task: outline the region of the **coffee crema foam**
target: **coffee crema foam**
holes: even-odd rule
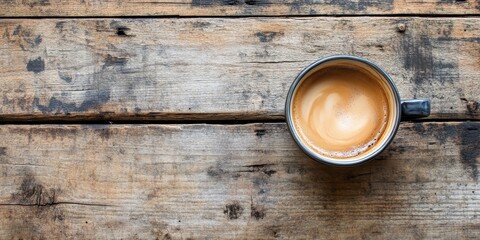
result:
[[[343,159],[357,156],[367,151],[375,145],[384,132],[388,121],[388,100],[380,83],[381,80],[362,70],[345,66],[334,66],[319,70],[305,79],[297,89],[292,102],[292,112],[294,123],[301,138],[311,149],[324,156]]]

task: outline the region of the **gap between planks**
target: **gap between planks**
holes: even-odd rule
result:
[[[315,17],[330,18],[340,18],[344,17],[359,18],[367,17],[374,18],[382,18],[389,17],[393,18],[398,17],[425,18],[480,18],[480,14],[365,14],[361,15],[349,14],[318,14],[314,15],[288,14],[283,15],[235,15],[225,16],[207,15],[203,16],[185,15],[156,15],[152,16],[148,15],[126,15],[98,16],[69,16],[65,15],[61,16],[0,16],[0,19],[119,19],[117,18],[126,19],[167,19],[171,18],[176,19],[213,18],[221,19],[232,18],[310,18]]]
[[[268,119],[246,120],[88,120],[84,121],[74,120],[57,119],[48,121],[49,120],[42,120],[38,121],[32,120],[8,121],[0,121],[0,126],[7,125],[59,125],[63,124],[68,125],[138,125],[136,124],[145,125],[145,124],[152,125],[188,125],[186,124],[195,125],[201,124],[212,125],[244,125],[251,124],[274,123],[286,123],[285,119],[280,118],[278,119]],[[401,121],[401,123],[451,123],[474,122],[480,122],[480,119],[424,119],[420,118],[418,119],[406,119]]]

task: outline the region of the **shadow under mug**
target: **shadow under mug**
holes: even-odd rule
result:
[[[335,55],[318,60],[307,67],[296,77],[289,90],[286,101],[285,111],[287,125],[294,140],[300,148],[310,157],[320,162],[331,165],[342,166],[350,166],[360,164],[372,159],[383,151],[392,141],[399,127],[402,118],[410,118],[427,117],[430,113],[430,99],[417,99],[401,100],[399,94],[398,90],[390,76],[382,69],[377,65],[368,60],[360,57],[349,55]],[[345,62],[355,65],[360,65],[379,75],[382,80],[393,94],[393,116],[394,120],[393,127],[385,130],[386,140],[372,147],[373,149],[370,153],[357,159],[349,160],[324,156],[312,150],[300,137],[294,124],[292,110],[294,96],[298,87],[306,78],[326,65],[335,66],[336,62],[342,62],[344,67]]]

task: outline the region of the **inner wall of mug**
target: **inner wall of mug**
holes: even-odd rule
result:
[[[324,155],[317,152],[303,139],[304,137],[295,129],[299,129],[295,120],[294,119],[290,119],[293,126],[293,130],[300,139],[296,139],[301,141],[303,146],[309,149],[309,155],[314,155],[313,157],[318,158],[331,163],[347,164],[351,163],[352,164],[364,161],[382,150],[390,141],[393,133],[395,133],[398,126],[398,122],[400,117],[398,97],[396,91],[389,80],[380,72],[369,64],[353,59],[344,59],[340,58],[327,61],[320,64],[309,70],[296,85],[290,101],[290,112],[292,107],[297,91],[303,82],[313,74],[323,69],[331,67],[347,67],[359,70],[377,79],[379,84],[384,91],[387,100],[388,110],[388,116],[386,127],[382,134],[374,145],[374,146],[356,156],[345,158],[337,158]],[[292,111],[290,114],[290,118],[294,117]]]

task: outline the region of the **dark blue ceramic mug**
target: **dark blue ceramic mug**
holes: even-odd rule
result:
[[[337,55],[324,58],[315,62],[303,70],[296,78],[291,86],[287,96],[285,110],[287,124],[290,132],[297,145],[310,157],[320,162],[332,165],[343,166],[350,166],[363,163],[373,158],[382,152],[392,141],[399,127],[401,119],[410,118],[425,117],[430,114],[430,99],[421,99],[401,100],[397,89],[391,77],[382,69],[377,65],[368,60],[360,57],[348,55]],[[321,91],[322,88],[316,86],[312,87],[312,81],[327,81],[315,78],[317,76],[323,76],[324,72],[333,71],[332,68],[341,73],[344,69],[354,76],[358,72],[358,77],[369,75],[363,79],[375,79],[382,88],[379,88],[383,95],[387,96],[385,101],[388,105],[385,111],[385,122],[374,141],[361,146],[351,146],[355,151],[349,151],[349,155],[344,154],[340,151],[328,152],[321,144],[331,145],[328,138],[321,138],[323,131],[329,131],[328,126],[322,130],[302,126],[307,125],[311,126],[312,122],[307,122],[300,119],[305,114],[295,113],[299,111],[297,106],[302,99],[303,92],[310,91]],[[335,116],[332,116],[335,109],[332,110],[334,111],[316,111],[312,119],[309,115],[308,121],[316,121],[321,122],[328,118],[335,122]],[[328,101],[321,99],[338,98],[335,88],[335,82],[325,89],[329,88],[331,92],[327,93],[319,93],[323,98],[315,100],[319,105],[324,104],[320,101]],[[356,118],[349,122],[359,133],[364,134],[367,130],[362,132],[361,126],[356,126]],[[353,81],[347,79],[345,84],[342,84],[343,88],[358,88],[358,86],[353,85]],[[335,108],[336,104],[325,103],[331,108]],[[363,109],[354,109],[357,113],[363,111]],[[316,142],[311,139],[316,138],[321,139]],[[341,131],[349,131],[348,127]],[[347,143],[349,134],[346,134],[346,137]],[[367,105],[365,111],[370,110]],[[324,85],[328,83],[321,83]],[[323,114],[329,112],[329,114]]]

